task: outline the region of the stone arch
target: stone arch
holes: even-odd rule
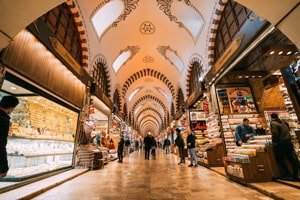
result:
[[[175,97],[175,89],[173,85],[164,74],[155,70],[147,68],[139,71],[131,75],[126,81],[123,85],[122,92],[122,97],[124,98],[130,86],[131,85],[136,81],[141,78],[148,76],[154,77],[155,78],[163,82],[169,89],[174,99]]]
[[[166,107],[162,101],[156,97],[151,95],[144,95],[144,96],[137,100],[133,106],[131,110],[131,112],[134,112],[137,105],[146,100],[150,100],[148,99],[156,101],[157,103],[161,105],[165,112],[165,114],[167,110]]]
[[[137,120],[138,120],[141,114],[147,111],[151,111],[157,114],[160,118],[163,123],[163,116],[162,118],[161,113],[159,113],[156,109],[149,107],[147,108],[146,108],[140,111],[137,116],[136,119]]]
[[[190,81],[192,75],[196,75],[193,73],[192,74],[193,67],[194,69],[194,64],[197,63],[198,63],[200,68],[199,69],[199,78],[201,74],[202,76],[204,72],[204,66],[200,55],[194,55],[191,59],[189,63],[187,75],[186,82],[186,92],[187,96],[191,95],[189,85],[190,87],[191,82]]]
[[[96,56],[96,57],[93,62],[93,67],[91,71],[90,69],[90,74],[94,79],[94,75],[93,74],[98,64],[101,63],[101,64],[104,69],[106,76],[107,82],[106,80],[107,88],[107,97],[110,97],[111,95],[111,86],[110,82],[111,82],[110,78],[109,73],[107,62],[104,56],[103,55],[100,55]]]

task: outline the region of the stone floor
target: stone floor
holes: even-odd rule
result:
[[[165,199],[177,199],[181,200],[198,199],[213,199],[258,200],[264,200],[271,199],[256,191],[231,181],[224,177],[208,169],[202,167],[192,168],[177,165],[178,158],[171,154],[165,155],[159,150],[156,160],[144,160],[142,153],[135,152],[131,154],[129,158],[125,156],[124,163],[120,164],[116,162],[112,162],[103,169],[86,173],[38,196],[34,199],[63,199],[82,200],[86,199],[105,200],[130,200]]]

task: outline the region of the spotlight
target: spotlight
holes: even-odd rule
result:
[[[292,51],[290,51],[286,53],[288,54],[286,55],[290,55],[292,52]]]
[[[274,51],[272,51],[268,54],[272,55],[276,52]]]
[[[281,51],[277,53],[279,54],[277,55],[281,55],[283,52],[283,51]]]

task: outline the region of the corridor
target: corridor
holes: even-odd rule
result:
[[[187,167],[188,163],[184,166],[177,166],[178,160],[176,156],[172,154],[165,155],[159,150],[156,160],[144,160],[143,153],[139,152],[132,153],[129,158],[125,156],[124,163],[120,164],[116,162],[112,162],[105,166],[104,170],[91,171],[59,186],[35,198],[40,200],[67,199],[77,200],[90,199],[100,199],[123,200],[169,199],[189,200],[196,199],[236,199],[243,200],[247,199],[255,200],[257,199],[262,200],[271,199],[256,191],[233,182],[222,176],[212,171],[202,167],[194,168]]]

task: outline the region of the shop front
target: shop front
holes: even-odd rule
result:
[[[4,67],[2,84],[0,93],[1,97],[5,95],[15,95],[19,100],[19,104],[11,115],[11,128],[10,126],[7,148],[9,170],[5,179],[0,181],[21,181],[36,176],[62,169],[74,166],[74,156],[75,142],[78,136],[80,110],[83,108],[85,93],[85,84],[78,78],[59,60],[34,36],[28,30],[23,30],[18,34],[14,40],[4,51],[1,58],[1,67]]]
[[[222,159],[224,156],[223,144],[220,131],[220,127],[216,120],[217,116],[214,112],[209,109],[210,105],[210,98],[209,93],[205,90],[201,90],[201,92],[197,92],[195,96],[195,92],[187,99],[186,103],[186,107],[188,107],[189,125],[191,129],[194,133],[196,137],[196,150],[197,160],[200,165],[207,167],[219,167],[223,166],[223,161]]]
[[[278,163],[275,158],[272,142],[272,134],[270,130],[270,114],[275,113],[289,126],[295,149],[295,153],[299,155],[299,139],[297,136],[300,126],[297,114],[299,106],[299,94],[296,82],[299,69],[295,67],[299,58],[297,49],[288,40],[284,35],[277,30],[275,30],[262,40],[258,46],[252,49],[251,53],[218,78],[216,80],[212,86],[213,90],[211,94],[215,96],[220,117],[220,121],[224,146],[226,151],[226,156],[224,162],[226,174],[233,179],[244,182],[260,182],[269,181],[280,176],[279,172]],[[238,144],[236,136],[237,126],[243,124],[243,118],[249,119],[249,125],[254,131],[242,144]]]

